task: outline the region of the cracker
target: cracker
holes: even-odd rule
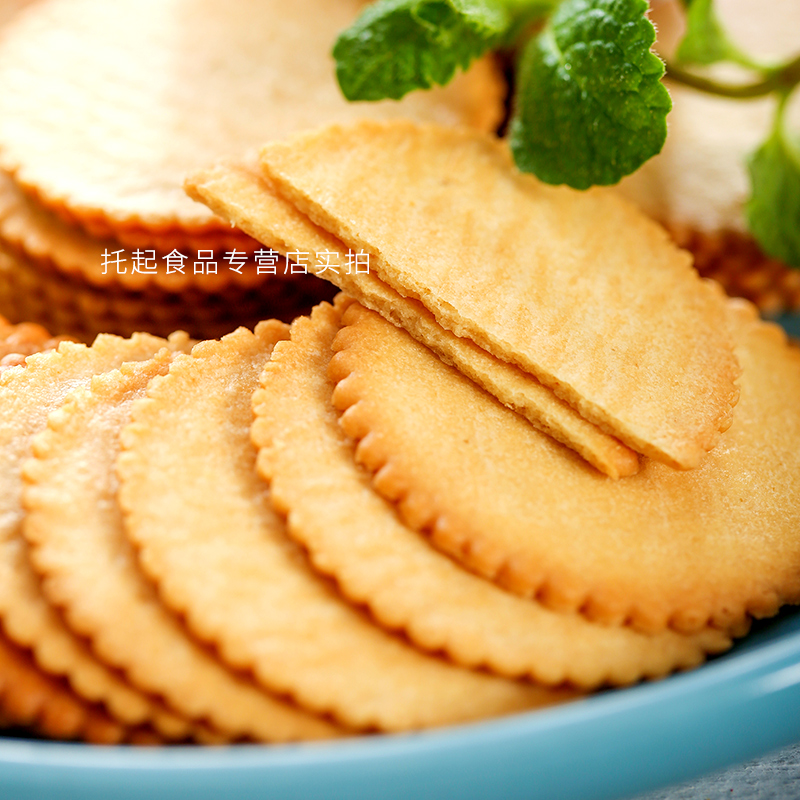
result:
[[[29,653],[14,645],[0,633],[0,709],[8,724],[29,727],[46,736],[63,739],[79,739],[98,744],[113,744],[121,742],[127,735],[126,729],[107,715],[101,708],[88,704],[73,693],[65,682],[45,674],[38,669]]]
[[[0,59],[0,143],[3,164],[46,205],[61,208],[83,223],[166,232],[178,228],[195,233],[226,230],[226,224],[186,198],[180,188],[184,174],[222,157],[256,147],[267,137],[280,138],[324,121],[366,117],[417,117],[452,124],[472,124],[492,130],[502,116],[503,83],[495,67],[484,60],[444,89],[413,93],[399,103],[347,103],[336,84],[330,50],[336,35],[353,21],[361,8],[360,0],[297,0],[289,5],[273,0],[145,0],[44,0],[9,26]]]
[[[333,309],[321,307],[315,311],[314,322],[299,320],[293,331],[294,348],[283,350],[280,360],[268,367],[264,388],[259,394],[253,436],[260,449],[257,467],[269,481],[273,503],[286,515],[289,534],[307,549],[316,568],[334,577],[344,594],[356,603],[366,604],[379,622],[392,629],[401,628],[416,644],[431,652],[444,651],[456,662],[469,666],[485,666],[501,675],[528,676],[549,686],[569,682],[586,690],[605,683],[623,684],[700,664],[706,652],[724,651],[731,642],[722,632],[706,630],[693,638],[670,632],[648,637],[626,628],[609,628],[593,624],[576,614],[557,614],[525,598],[517,597],[464,570],[399,521],[392,508],[370,489],[370,475],[356,466],[351,446],[338,425],[326,369],[332,354],[328,344],[339,326]]]
[[[79,228],[67,223],[26,195],[8,175],[0,172],[0,244],[15,251],[45,270],[55,270],[105,290],[119,289],[140,290],[150,287],[176,292],[194,286],[209,292],[221,291],[230,286],[255,286],[264,282],[264,275],[258,275],[254,264],[250,263],[239,273],[228,268],[219,254],[217,273],[193,275],[193,263],[200,241],[188,234],[163,234],[161,245],[175,244],[177,250],[188,257],[183,273],[175,271],[168,274],[162,257],[172,249],[157,251],[155,255],[158,268],[155,273],[133,272],[133,253],[136,247],[129,236],[127,245],[118,239],[97,239]],[[110,261],[103,253],[113,254],[122,249],[120,268],[102,266]],[[220,245],[223,232],[211,236],[211,243]]]
[[[149,359],[165,345],[175,351],[187,347],[186,334],[176,334],[169,342],[141,333],[127,341],[113,336],[100,336],[91,348],[68,342],[61,343],[57,351],[29,356],[26,367],[14,367],[0,373],[0,448],[4,455],[0,472],[0,612],[5,632],[16,644],[31,649],[40,668],[53,674],[66,676],[73,690],[90,702],[101,702],[113,716],[128,725],[137,725],[149,721],[166,737],[183,738],[190,732],[186,722],[132,689],[93,657],[84,643],[72,635],[41,594],[37,578],[28,561],[26,544],[21,532],[23,518],[21,464],[30,456],[32,436],[44,427],[49,412],[60,407],[69,392],[88,382],[94,374],[119,367],[123,362]]]
[[[332,373],[339,381],[333,397],[346,432],[360,441],[356,455],[373,473],[376,490],[395,503],[407,523],[428,534],[436,545],[482,575],[555,608],[581,611],[593,619],[612,624],[628,623],[651,632],[669,626],[688,633],[709,625],[729,630],[751,616],[773,615],[782,603],[800,601],[800,420],[796,399],[800,390],[800,354],[788,347],[779,327],[759,322],[751,305],[729,302],[742,369],[742,393],[735,424],[697,470],[681,472],[647,461],[637,475],[619,482],[604,481],[561,446],[531,428],[399,330],[368,311],[359,312],[337,345],[341,350],[332,362]]]
[[[602,472],[614,478],[634,474],[638,468],[638,460],[635,453],[582,417],[548,388],[519,369],[494,357],[467,339],[460,338],[441,327],[421,303],[411,298],[403,297],[373,274],[348,275],[346,269],[324,274],[332,283],[410,333],[433,350],[447,363],[455,366],[507,405],[526,417],[532,424],[574,449]],[[346,245],[318,227],[274,191],[273,187],[253,170],[241,165],[229,165],[197,173],[188,180],[186,187],[191,196],[208,204],[218,214],[246,230],[268,246],[284,254],[293,250],[312,253],[333,252],[339,256],[333,263],[345,264]]]
[[[124,671],[127,678],[141,690],[164,698],[170,706],[187,718],[207,721],[229,737],[276,741],[330,737],[338,731],[335,727],[261,691],[250,680],[226,670],[210,652],[188,637],[182,623],[162,606],[152,585],[141,575],[134,553],[124,534],[121,511],[116,501],[117,482],[113,467],[119,450],[119,431],[129,421],[132,402],[144,395],[149,379],[168,370],[170,356],[166,352],[149,362],[129,364],[93,379],[91,388],[75,392],[64,406],[49,417],[48,428],[34,439],[34,457],[24,465],[26,519],[23,532],[31,547],[31,561],[43,579],[42,592],[62,613],[75,634],[88,637],[96,654],[110,666]],[[258,343],[267,355],[276,340],[287,337],[288,327],[272,321],[255,329]]]
[[[376,275],[400,294],[418,299],[443,327],[536,376],[584,416],[637,451],[681,469],[696,467],[730,423],[738,391],[733,383],[739,372],[729,335],[721,290],[698,279],[687,254],[671,243],[663,230],[609,189],[597,188],[584,192],[541,184],[532,176],[518,173],[504,142],[480,133],[398,121],[391,123],[364,121],[347,126],[335,125],[263,148],[262,164],[281,192],[311,219],[356,250],[365,249]]]
[[[243,329],[220,341],[197,344],[191,357],[176,359],[168,376],[152,381],[147,398],[134,406],[132,424],[122,432],[123,451],[116,465],[122,482],[119,495],[130,537],[141,548],[140,563],[157,583],[164,603],[186,618],[190,629],[202,640],[213,644],[231,667],[251,670],[258,682],[317,713],[328,713],[347,726],[358,729],[400,730],[469,720],[545,705],[574,695],[460,669],[439,658],[427,656],[375,626],[362,611],[347,604],[329,582],[313,573],[299,547],[287,538],[282,521],[270,507],[266,485],[255,472],[256,451],[248,436],[253,414],[248,396],[257,386],[267,352]]]

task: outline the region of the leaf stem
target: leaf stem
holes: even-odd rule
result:
[[[694,73],[672,63],[667,62],[667,77],[677,82],[706,93],[737,99],[752,99],[768,95],[775,91],[788,92],[800,82],[800,55],[781,66],[768,71],[763,79],[747,84],[732,84],[720,82]]]

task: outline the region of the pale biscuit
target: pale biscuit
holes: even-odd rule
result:
[[[337,415],[331,404],[332,386],[325,372],[332,355],[329,345],[338,326],[334,309],[319,307],[314,313],[314,322],[297,322],[293,334],[294,348],[285,350],[279,363],[271,365],[258,401],[254,440],[259,447],[258,468],[269,481],[272,501],[286,516],[289,534],[307,549],[316,568],[335,578],[342,591],[354,602],[367,605],[378,621],[392,629],[401,628],[416,644],[432,652],[443,651],[460,664],[485,667],[504,675],[525,675],[551,686],[569,682],[585,689],[607,683],[620,685],[700,664],[706,652],[721,652],[731,643],[721,632],[707,630],[692,638],[672,632],[647,637],[628,628],[611,628],[592,624],[578,614],[557,614],[525,598],[517,597],[464,570],[399,521],[392,507],[370,490],[370,475],[356,467],[352,448],[337,423]]]
[[[130,537],[141,548],[140,563],[158,584],[162,600],[185,619],[198,638],[214,644],[223,659],[236,669],[248,669],[267,688],[292,697],[302,706],[318,713],[328,713],[347,726],[359,729],[399,730],[458,722],[534,708],[572,697],[573,693],[503,679],[455,667],[442,659],[425,655],[374,625],[363,611],[347,604],[331,583],[313,572],[298,546],[287,537],[282,522],[270,506],[267,487],[256,471],[256,451],[248,436],[253,417],[249,393],[258,386],[266,352],[248,331],[240,330],[220,341],[197,344],[191,357],[177,357],[167,376],[153,380],[146,398],[135,405],[132,424],[122,432],[123,451],[116,466],[122,482],[119,495]],[[279,351],[291,343],[282,341],[273,352],[280,362]]]
[[[161,734],[171,738],[184,738],[190,731],[187,723],[131,688],[94,658],[84,643],[72,635],[41,594],[37,578],[28,561],[26,544],[21,532],[23,518],[21,465],[30,455],[32,437],[44,427],[49,412],[59,408],[70,391],[89,382],[94,374],[119,367],[123,362],[148,359],[166,345],[173,350],[184,349],[188,343],[186,334],[177,334],[168,342],[143,333],[127,341],[113,336],[99,336],[92,348],[64,341],[56,351],[30,356],[25,367],[16,367],[0,372],[0,449],[4,453],[0,473],[0,614],[5,632],[16,644],[31,649],[39,667],[48,672],[66,677],[74,691],[89,701],[103,704],[113,716],[129,726],[151,722]]]
[[[377,311],[432,349],[447,363],[453,365],[541,429],[574,449],[601,471],[615,478],[635,473],[639,462],[635,453],[582,417],[549,389],[519,369],[494,357],[467,339],[460,338],[441,327],[423,305],[412,298],[403,297],[378,278],[374,273],[348,274],[344,244],[314,224],[277,193],[267,180],[245,165],[218,166],[194,175],[187,181],[186,188],[190,195],[207,204],[218,214],[245,230],[272,249],[285,254],[292,251],[336,254],[341,270],[325,272],[323,276],[365,305]]]
[[[227,155],[242,153],[269,138],[279,138],[327,120],[345,120],[364,117],[415,117],[451,124],[474,124],[489,131],[501,120],[504,83],[493,65],[483,60],[442,90],[412,93],[401,102],[348,103],[338,89],[330,50],[338,33],[352,23],[361,7],[359,0],[296,0],[289,5],[273,0],[114,0],[43,0],[8,26],[0,58],[0,147],[3,163],[39,200],[89,225],[104,224],[108,229],[133,228],[165,233],[179,229],[195,233],[226,230],[226,224],[186,198],[180,188],[184,174]]]
[[[800,387],[800,353],[788,347],[781,328],[758,321],[751,306],[729,302],[742,369],[742,394],[735,423],[698,469],[683,473],[649,460],[636,475],[619,482],[605,481],[563,447],[533,429],[401,331],[371,312],[361,311],[338,344],[342,349],[331,364],[340,380],[333,397],[346,432],[360,441],[356,457],[375,473],[374,487],[395,504],[407,523],[428,534],[437,546],[483,575],[519,593],[564,610],[580,610],[594,620],[655,631],[668,626],[694,632],[709,624],[729,630],[745,621],[748,614],[758,617],[774,614],[782,603],[800,602],[800,417],[796,403]]]
[[[701,281],[691,267],[690,256],[670,242],[664,230],[608,189],[597,188],[584,192],[541,184],[533,176],[519,174],[504,143],[485,134],[413,123],[364,121],[346,126],[335,125],[265,146],[261,163],[282,194],[317,223],[355,249],[365,249],[377,276],[402,295],[417,298],[443,327],[536,376],[584,416],[637,451],[679,468],[695,468],[730,423],[738,391],[733,383],[739,372],[728,332],[722,291]]]
[[[335,727],[265,693],[243,676],[233,674],[188,636],[181,622],[162,606],[152,585],[139,571],[135,555],[124,534],[121,511],[116,501],[117,480],[114,471],[120,429],[129,421],[132,402],[144,395],[149,379],[168,370],[171,354],[164,352],[148,362],[134,363],[93,378],[91,389],[77,390],[62,408],[50,416],[47,429],[34,438],[34,458],[24,464],[26,518],[23,531],[30,546],[30,560],[42,578],[42,592],[61,612],[74,633],[89,639],[95,653],[109,666],[122,670],[128,680],[142,690],[165,699],[170,706],[189,719],[206,720],[227,737],[277,741],[330,737],[338,732]],[[276,341],[288,335],[288,326],[272,321],[256,328],[256,341],[266,356]]]

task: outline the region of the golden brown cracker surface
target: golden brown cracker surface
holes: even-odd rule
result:
[[[363,611],[347,604],[330,583],[312,571],[299,547],[287,537],[282,522],[270,506],[266,485],[255,471],[256,451],[248,436],[253,417],[249,394],[257,387],[267,352],[248,332],[241,331],[221,341],[197,344],[191,358],[176,358],[168,376],[153,381],[146,398],[134,407],[132,424],[123,432],[123,449],[117,465],[122,482],[120,497],[131,539],[141,548],[140,561],[146,572],[157,582],[164,602],[187,619],[190,629],[202,640],[214,643],[224,660],[235,668],[251,670],[259,682],[318,713],[329,713],[344,724],[357,729],[399,730],[468,720],[538,707],[573,695],[465,670],[420,652],[374,625]],[[286,343],[276,345],[275,355]]]
[[[417,117],[449,124],[473,124],[490,131],[500,120],[504,87],[495,68],[484,61],[445,88],[411,94],[401,102],[348,104],[336,84],[330,49],[338,33],[352,23],[362,4],[356,0],[297,0],[289,5],[272,0],[131,0],[44,0],[9,26],[0,58],[0,146],[3,164],[42,201],[92,225],[166,232],[177,228],[194,232],[223,231],[226,225],[205,208],[190,202],[179,189],[185,173],[230,154],[240,154],[269,138],[279,138],[327,120],[344,120],[365,117]]]
[[[637,475],[620,482],[605,481],[563,447],[534,430],[406,335],[370,312],[361,312],[337,345],[342,348],[331,364],[339,381],[333,397],[346,432],[360,441],[356,457],[375,473],[374,487],[396,505],[408,525],[427,533],[438,547],[499,584],[556,608],[580,610],[594,620],[658,631],[667,626],[693,632],[708,624],[729,630],[751,614],[758,617],[773,614],[781,604],[800,600],[800,454],[800,419],[796,400],[800,386],[800,359],[779,328],[758,321],[752,307],[730,304],[738,355],[743,367],[742,392],[735,423],[699,468],[685,473],[648,460]]]
[[[730,644],[724,633],[706,630],[693,638],[668,631],[652,637],[628,629],[599,626],[574,613],[557,614],[534,602],[511,594],[460,567],[399,521],[392,507],[370,489],[370,475],[356,466],[352,447],[340,429],[331,400],[332,385],[325,373],[332,354],[329,345],[338,327],[334,309],[319,307],[313,319],[296,322],[293,338],[295,347],[284,350],[280,363],[270,366],[263,390],[259,393],[254,439],[261,446],[257,465],[270,482],[272,502],[286,515],[289,534],[307,549],[316,568],[333,577],[351,601],[367,605],[377,620],[391,629],[401,628],[418,645],[431,652],[443,651],[460,664],[485,667],[504,675],[526,675],[551,686],[567,682],[589,689],[604,683],[623,684],[700,664],[706,652],[719,652]]]
[[[110,666],[121,670],[140,689],[165,699],[178,712],[189,719],[206,720],[228,737],[275,741],[329,737],[338,733],[334,726],[272,697],[245,678],[225,669],[212,654],[189,637],[180,621],[162,606],[152,585],[139,571],[136,556],[124,534],[121,511],[116,500],[117,481],[113,467],[119,450],[119,431],[129,421],[132,402],[144,395],[149,379],[168,370],[171,354],[163,352],[148,362],[129,364],[93,379],[91,389],[79,390],[49,419],[48,428],[35,438],[35,457],[24,466],[26,518],[23,532],[31,547],[31,561],[43,579],[42,589],[47,598],[62,611],[68,624],[78,635],[88,637],[95,652]],[[276,322],[263,324],[258,331],[258,343],[267,353],[275,341],[288,335],[286,326]]]
[[[687,254],[670,242],[664,230],[609,190],[597,188],[584,192],[541,184],[533,176],[519,174],[504,143],[485,134],[401,121],[387,123],[364,121],[346,126],[336,125],[268,145],[262,151],[262,165],[281,193],[310,218],[354,249],[364,249],[377,276],[400,294],[418,299],[443,327],[537,377],[584,416],[637,451],[677,467],[694,468],[731,422],[739,369],[730,342],[722,291],[699,280]]]
[[[605,474],[616,477],[634,474],[639,466],[635,453],[582,417],[548,388],[518,368],[499,360],[467,339],[460,338],[440,326],[430,312],[417,300],[402,296],[372,273],[349,273],[346,257],[347,246],[320,228],[279,195],[271,184],[251,168],[241,165],[224,165],[196,174],[187,181],[187,190],[191,196],[208,204],[216,213],[249,232],[267,246],[283,253],[333,254],[332,263],[341,265],[340,270],[315,271],[365,305],[377,311],[432,349],[447,363],[455,366],[508,406],[519,412],[536,426],[574,449]]]
[[[152,722],[164,736],[182,738],[189,732],[186,723],[128,686],[96,660],[82,641],[73,636],[41,594],[37,578],[28,561],[27,546],[21,532],[23,518],[21,466],[31,453],[31,438],[45,426],[48,413],[59,408],[70,391],[89,382],[94,374],[119,367],[123,362],[149,359],[164,346],[177,351],[187,345],[186,334],[176,334],[169,342],[143,333],[127,340],[112,336],[100,336],[91,348],[70,342],[61,343],[57,351],[30,356],[25,367],[14,367],[0,373],[0,449],[4,455],[0,467],[0,614],[4,631],[15,643],[31,649],[40,668],[57,675],[66,676],[73,690],[89,701],[102,703],[113,716],[130,725]]]

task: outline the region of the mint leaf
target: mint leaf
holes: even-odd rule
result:
[[[365,9],[352,26],[339,36],[333,50],[338,82],[347,100],[364,100],[399,99],[414,89],[429,88],[434,84],[444,85],[451,80],[457,68],[466,69],[472,61],[496,46],[512,24],[512,17],[501,0],[381,0]]]
[[[785,131],[781,106],[776,117],[776,123],[769,138],[750,158],[748,162],[752,191],[746,210],[750,230],[766,254],[794,267],[800,267],[800,136],[789,137]]]
[[[756,66],[728,38],[715,12],[712,0],[690,0],[687,4],[687,31],[676,52],[676,57],[679,62],[688,64],[707,65],[721,61],[731,61],[750,68]]]
[[[655,40],[655,30],[646,16],[648,0],[565,0],[556,10],[545,29],[527,45],[519,70],[516,106],[510,129],[510,144],[519,169],[534,173],[546,183],[564,183],[579,189],[616,183],[662,149],[666,134],[666,117],[672,103],[661,81],[665,65],[650,50]]]

